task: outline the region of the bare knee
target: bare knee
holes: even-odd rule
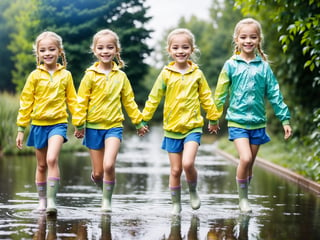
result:
[[[191,163],[185,163],[183,164],[183,168],[186,174],[187,173],[191,173],[195,172],[195,167],[193,162],[189,162]]]
[[[240,165],[241,165],[246,168],[249,168],[250,167],[252,162],[252,158],[248,156],[249,157],[240,157]]]
[[[177,168],[179,167],[175,168],[172,167],[171,170],[171,176],[175,178],[180,178],[180,177],[182,173],[182,168]]]
[[[37,171],[40,173],[45,174],[47,170],[47,165],[45,164],[38,164],[37,167]]]
[[[47,159],[47,163],[48,167],[52,167],[50,168],[56,167],[58,163],[58,159],[57,158],[53,158],[49,157]]]
[[[107,164],[103,166],[103,167],[105,174],[110,175],[114,174],[115,170],[115,165],[113,164]]]

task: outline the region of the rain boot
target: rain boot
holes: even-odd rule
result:
[[[103,181],[102,180],[98,180],[94,179],[93,174],[91,174],[91,179],[92,181],[99,189],[103,190]]]
[[[114,181],[105,181],[104,179],[103,184],[103,190],[102,205],[101,210],[105,212],[110,212],[112,210],[111,203],[112,196],[115,183]]]
[[[178,187],[170,187],[172,203],[172,211],[171,213],[175,215],[180,214],[181,210],[181,186],[176,186]]]
[[[249,183],[248,179],[238,179],[237,177],[237,185],[239,197],[239,207],[241,212],[247,213],[252,211],[252,210],[249,203],[248,198],[248,187]]]
[[[46,197],[46,193],[47,183],[45,182],[37,182],[36,184],[38,195],[39,200],[39,204],[37,209],[40,211],[44,211],[46,208],[46,204],[47,200]]]
[[[196,180],[195,182],[188,181],[189,190],[190,196],[190,204],[193,210],[196,210],[200,208],[201,204],[201,203],[197,190],[197,184]]]
[[[59,180],[61,179],[52,177],[50,178],[48,178],[47,193],[47,206],[46,211],[47,215],[56,215],[57,211],[56,206],[56,195],[58,191],[59,184]]]

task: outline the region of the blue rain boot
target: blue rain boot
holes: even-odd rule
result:
[[[56,195],[58,191],[59,184],[59,180],[61,179],[52,177],[50,178],[48,178],[47,183],[47,206],[46,211],[47,215],[55,215],[57,214],[56,203]]]
[[[39,204],[37,209],[40,211],[44,211],[46,208],[47,198],[46,200],[47,183],[45,182],[37,182],[36,184],[38,195],[39,200]]]
[[[252,210],[249,203],[248,198],[248,187],[249,183],[248,179],[237,179],[237,185],[239,197],[239,207],[241,212],[247,213],[252,212]]]
[[[196,210],[200,208],[201,204],[201,203],[197,190],[197,184],[196,180],[195,182],[188,181],[189,190],[190,196],[190,204],[193,210]]]
[[[113,181],[103,181],[103,190],[102,205],[101,210],[104,212],[111,212],[112,208],[111,204],[112,196],[114,188],[115,182]]]
[[[174,215],[180,214],[181,210],[181,186],[176,186],[178,187],[170,187],[172,203],[172,209],[171,213]]]

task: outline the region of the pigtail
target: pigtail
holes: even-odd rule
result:
[[[67,67],[67,63],[66,56],[64,51],[61,51],[61,55],[62,63],[64,67]]]
[[[40,64],[40,59],[37,53],[36,56],[36,63],[38,67],[41,63]]]
[[[119,51],[116,55],[116,58],[118,62],[120,68],[121,68],[125,67],[125,63],[121,58],[120,53]]]
[[[240,50],[237,44],[235,44],[234,50],[234,54],[237,55],[241,54],[240,53]]]
[[[261,43],[259,43],[257,47],[257,49],[260,55],[264,61],[268,61],[267,55],[265,54],[261,47]]]

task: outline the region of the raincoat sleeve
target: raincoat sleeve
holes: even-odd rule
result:
[[[151,120],[161,100],[165,93],[166,89],[166,83],[165,85],[163,74],[164,76],[164,70],[162,70],[155,82],[150,93],[149,94],[148,99],[145,104],[145,106],[142,113],[143,115],[143,121],[147,122]]]
[[[219,118],[223,114],[224,106],[229,90],[230,83],[230,79],[227,71],[226,64],[225,64],[222,70],[219,75],[217,84],[214,95],[214,101],[216,105]]]
[[[199,96],[202,108],[205,110],[207,119],[210,120],[210,123],[216,123],[220,117],[219,112],[218,112],[213,100],[212,92],[204,75],[202,73],[202,76],[200,80],[199,89]]]
[[[91,73],[87,72],[86,73],[82,79],[78,90],[77,101],[77,107],[76,107],[74,115],[72,116],[73,121],[72,121],[74,126],[75,126],[79,129],[83,128],[86,121],[90,95],[91,93],[91,87],[92,83],[91,79],[90,74]]]
[[[285,125],[289,124],[290,117],[290,113],[288,108],[286,104],[284,103],[282,94],[281,94],[278,82],[271,69],[269,65],[267,67],[267,85],[266,89],[267,93],[267,97],[272,106],[273,109],[277,118],[281,121],[283,125]]]
[[[72,116],[76,114],[77,108],[77,98],[76,91],[74,85],[72,76],[70,72],[69,71],[68,76],[66,90],[66,98],[67,104]]]
[[[142,113],[139,111],[138,106],[135,101],[134,98],[134,93],[131,85],[127,77],[125,77],[124,81],[124,85],[122,91],[121,90],[121,95],[122,103],[125,109],[133,124],[138,125],[142,122]]]
[[[35,72],[34,70],[28,77],[25,85],[20,96],[20,107],[18,112],[17,121],[18,130],[20,131],[24,131],[24,129],[28,126],[31,121],[31,114],[33,110],[33,107],[35,99],[35,97],[34,99],[36,83]]]

